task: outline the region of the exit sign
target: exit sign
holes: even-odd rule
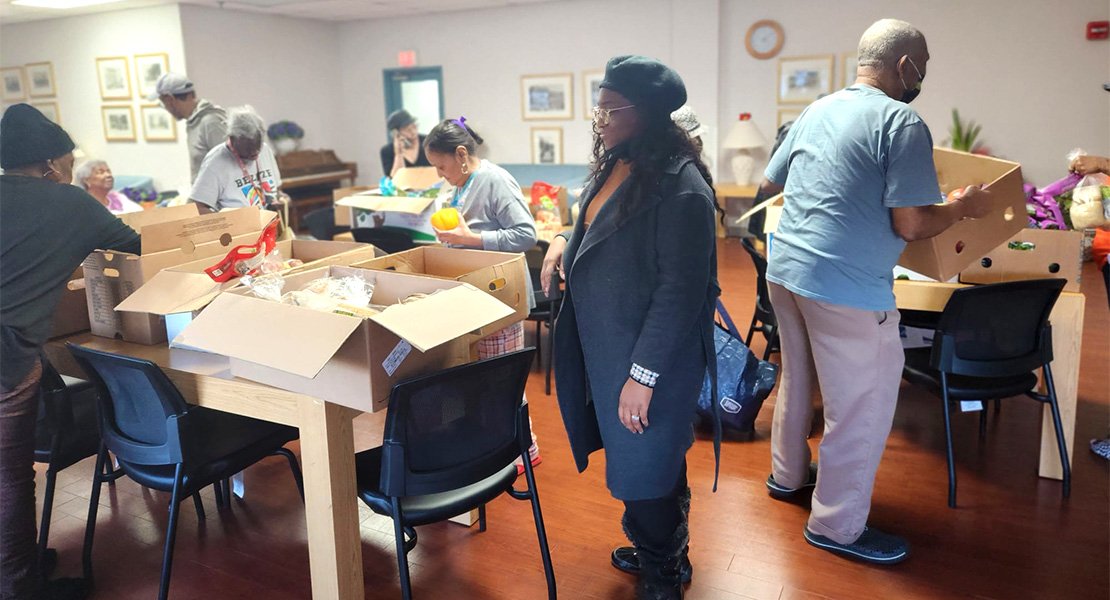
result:
[[[397,55],[397,61],[399,66],[404,68],[416,66],[416,54],[414,50],[405,50],[403,51],[399,51]]]

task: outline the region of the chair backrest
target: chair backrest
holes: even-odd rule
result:
[[[750,257],[755,267],[757,274],[757,294],[755,310],[757,318],[762,322],[769,325],[777,325],[769,296],[766,279],[767,265],[767,260],[753,245],[749,238],[741,238],[741,244]]]
[[[357,242],[372,244],[387,253],[394,253],[412,249],[415,245],[411,233],[404,229],[383,226],[371,228],[355,228],[351,230],[352,235]]]
[[[486,479],[505,467],[527,450],[531,442],[526,405],[521,402],[535,349],[529,348],[400,382],[393,387],[386,418],[380,486],[387,495],[400,497],[436,493],[457,489]]]
[[[154,465],[179,463],[183,461],[181,446],[181,422],[188,413],[188,406],[178,390],[158,366],[149,361],[88,348],[69,343],[67,347],[96,387],[101,436],[107,448],[125,462]]]
[[[526,261],[531,279],[536,306],[540,310],[549,310],[548,304],[559,300],[562,296],[562,291],[559,285],[559,274],[553,271],[550,289],[550,294],[544,294],[541,282],[541,277],[543,260],[549,248],[549,242],[542,240],[538,240],[535,246],[525,252]]]
[[[953,292],[939,319],[932,349],[931,361],[933,368],[946,373],[982,377],[1001,377],[1030,372],[1052,360],[1051,334],[1047,319],[1067,279],[1037,279],[961,288]]]

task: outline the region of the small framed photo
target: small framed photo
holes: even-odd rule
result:
[[[103,100],[130,100],[132,96],[128,61],[127,57],[102,57],[96,59],[97,71],[100,93]]]
[[[833,92],[833,73],[834,55],[794,57],[784,57],[779,60],[778,86],[777,99],[779,104],[807,104],[815,100],[820,96]]]
[[[531,132],[532,164],[563,164],[563,132],[561,127],[532,127]]]
[[[597,106],[599,101],[600,85],[604,77],[604,70],[597,70],[595,71],[587,71],[582,74],[582,85],[584,104],[583,116],[587,121],[593,118],[592,111],[593,107]]]
[[[2,78],[2,88],[0,98],[5,101],[17,101],[25,98],[24,78],[23,76],[24,72],[22,67],[0,68],[0,78]]]
[[[138,54],[134,56],[134,60],[136,79],[136,87],[140,98],[144,99],[155,92],[157,82],[169,69],[168,55],[164,53],[153,53],[151,54]]]
[[[802,108],[797,108],[793,107],[785,108],[780,107],[777,111],[777,118],[776,129],[789,122],[796,121],[804,109]]]
[[[26,70],[29,96],[33,98],[44,97],[51,97],[56,96],[55,80],[53,67],[51,62],[43,62],[25,65]]]
[[[847,53],[842,56],[842,87],[846,88],[854,84],[857,78],[858,58],[858,54],[854,53]]]
[[[564,120],[573,118],[573,74],[537,75],[521,76],[522,110],[522,116],[524,120]]]
[[[132,107],[128,105],[106,106],[101,107],[105,139],[110,142],[117,141],[136,141],[136,129]]]
[[[56,124],[61,124],[58,108],[56,102],[32,102],[31,105],[42,113],[43,115]]]
[[[140,108],[144,137],[147,142],[176,141],[177,137],[176,126],[176,121],[161,105],[145,105]]]

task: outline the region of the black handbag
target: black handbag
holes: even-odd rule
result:
[[[715,322],[714,333],[714,344],[716,353],[718,405],[722,429],[746,433],[754,431],[754,422],[764,401],[773,389],[779,372],[778,365],[758,359],[743,342],[739,332],[722,302],[718,298],[716,308],[723,324]],[[712,383],[707,371],[699,398],[697,412],[704,419],[713,419]]]

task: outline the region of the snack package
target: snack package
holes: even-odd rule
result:
[[[215,281],[222,283],[238,277],[254,273],[258,267],[262,265],[266,258],[275,249],[279,223],[278,219],[274,219],[268,224],[254,244],[235,246],[220,262],[204,271]]]
[[[556,186],[540,181],[536,181],[531,185],[530,202],[533,208],[533,213],[539,210],[544,209],[554,212],[558,211],[558,195],[562,190],[562,186]]]
[[[1073,226],[1077,229],[1095,228],[1104,225],[1108,222],[1107,213],[1110,209],[1110,182],[1104,174],[1091,174],[1083,177],[1076,185],[1072,193],[1072,201],[1070,214]]]
[[[362,309],[370,306],[370,300],[373,294],[374,284],[353,276],[345,277],[321,278],[308,283],[303,290],[289,291],[280,297],[280,302],[326,312],[341,312],[341,314],[352,314],[352,308]]]

